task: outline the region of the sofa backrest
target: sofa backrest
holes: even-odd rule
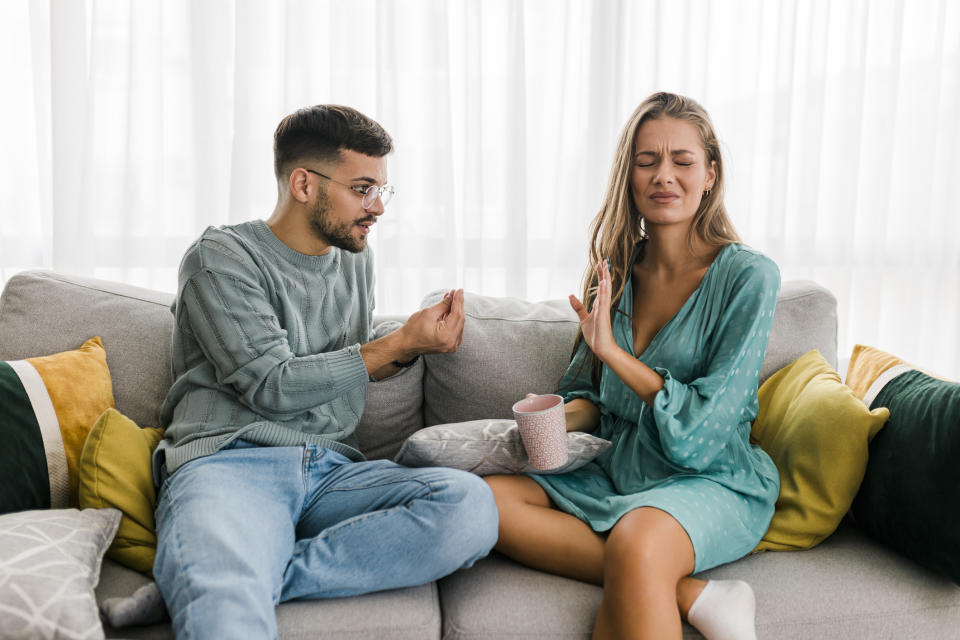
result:
[[[512,404],[528,393],[550,393],[555,391],[569,361],[577,329],[577,318],[566,300],[532,303],[510,298],[498,298],[468,294],[465,302],[467,319],[462,344],[455,354],[426,356],[423,405],[426,426],[484,418],[510,418]],[[787,281],[781,287],[768,349],[761,372],[761,381],[806,352],[816,348],[835,369],[837,365],[837,303],[832,293],[812,281]],[[443,291],[435,291],[426,297],[421,306],[433,305],[442,297]]]
[[[423,367],[415,367],[376,389],[368,385],[368,406],[358,434],[365,449],[389,458],[407,435],[421,426],[485,418],[510,418],[510,406],[525,394],[554,392],[568,362],[578,323],[566,300],[532,303],[516,299],[467,294],[466,301],[467,321],[462,345],[455,354],[426,356]],[[108,281],[71,277],[47,271],[27,271],[10,278],[0,298],[0,360],[20,359],[74,349],[94,335],[102,336],[113,381],[117,409],[142,426],[158,425],[160,407],[170,384],[170,339],[173,321],[169,308],[173,295]],[[836,299],[828,290],[810,281],[784,282],[778,302],[768,350],[761,373],[761,381],[812,348],[820,351],[832,366],[837,367],[837,328]],[[427,295],[425,305],[440,299],[442,291]]]
[[[112,379],[117,409],[142,426],[159,425],[159,408],[171,383],[170,349],[173,318],[169,308],[173,295],[113,282],[67,276],[48,271],[26,271],[13,276],[7,283],[0,299],[0,360],[12,360],[47,355],[77,348],[90,337],[98,335],[102,338]]]

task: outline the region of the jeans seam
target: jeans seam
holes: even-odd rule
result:
[[[170,525],[174,533],[174,552],[175,565],[182,584],[189,597],[189,602],[182,610],[185,619],[188,623],[191,616],[190,610],[193,602],[197,599],[195,590],[192,583],[192,579],[185,570],[181,550],[181,532],[179,526],[180,519],[176,516],[180,510],[179,505],[174,501],[177,491],[171,491],[172,487],[167,485],[167,501],[170,513],[169,517],[171,523],[177,523]],[[192,631],[189,625],[184,625],[187,635],[192,638]],[[165,484],[169,485],[172,477],[168,477]]]

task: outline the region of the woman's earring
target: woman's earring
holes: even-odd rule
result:
[[[704,192],[704,197],[709,197],[712,191],[712,189],[706,189]]]

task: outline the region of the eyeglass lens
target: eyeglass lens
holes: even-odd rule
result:
[[[371,186],[364,195],[362,201],[362,207],[367,208],[372,207],[375,202],[377,197],[379,196],[384,207],[390,200],[393,194],[393,190],[389,187],[385,188],[379,188],[375,186]]]

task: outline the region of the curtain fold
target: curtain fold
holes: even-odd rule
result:
[[[272,132],[280,118],[300,106],[325,102],[349,104],[378,119],[396,139],[388,171],[399,192],[371,236],[377,259],[377,301],[383,313],[409,313],[430,290],[460,286],[480,293],[543,300],[578,292],[587,254],[588,226],[601,201],[620,128],[639,101],[657,89],[692,95],[712,113],[727,161],[728,208],[745,241],[772,256],[786,279],[814,279],[834,291],[840,302],[840,354],[848,354],[855,341],[873,344],[942,374],[960,378],[960,207],[954,194],[960,175],[960,3],[949,0],[693,0],[681,3],[658,0],[204,0],[8,0],[0,5],[0,139],[0,281],[25,268],[50,268],[173,291],[182,251],[205,227],[269,216],[277,193],[272,171]]]

